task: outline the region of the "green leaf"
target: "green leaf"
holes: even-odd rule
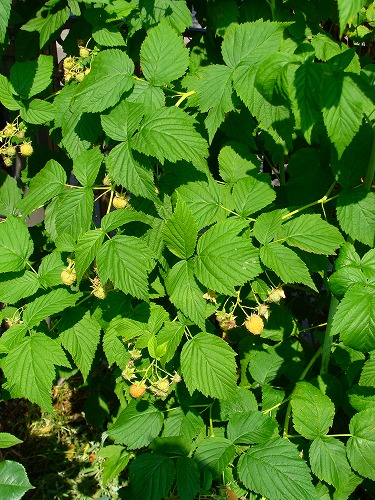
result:
[[[25,336],[27,332],[27,328],[24,324],[20,323],[15,323],[8,329],[3,333],[0,339],[0,353],[8,353],[10,350],[19,345],[22,340]],[[19,320],[20,315],[18,314],[18,310],[15,308],[5,308],[3,311],[4,316],[2,317],[5,319],[10,318],[14,318]],[[9,313],[5,313],[6,309],[14,309]]]
[[[281,438],[276,438],[262,444],[254,446],[243,455],[241,457],[238,464],[239,477],[247,488],[267,497],[270,500],[280,500],[288,498],[294,498],[302,500],[314,500],[318,498],[314,488],[312,485],[308,467],[305,461],[300,458],[298,450],[296,446],[285,439]]]
[[[234,109],[232,97],[233,92],[231,83],[233,70],[223,65],[212,65],[206,67],[202,70],[196,91],[198,96],[200,111],[208,113],[205,123],[209,136],[209,141],[211,142],[217,130],[225,118],[226,114]]]
[[[171,252],[182,259],[188,259],[194,252],[198,235],[197,225],[188,207],[183,199],[179,197],[173,214],[166,222],[163,229],[163,238],[165,243]]]
[[[245,413],[234,414],[229,421],[227,429],[227,433],[228,439],[232,441],[235,444],[256,444],[265,442],[274,436],[278,426],[276,420],[258,411],[253,411]]]
[[[60,197],[58,205],[58,211],[56,217],[56,229],[58,235],[68,235],[74,242],[91,227],[94,198],[92,189],[87,187],[88,188],[75,189],[71,188],[66,190]]]
[[[145,80],[136,80],[132,92],[126,101],[143,105],[143,109],[148,109],[150,110],[159,108],[164,106],[165,96],[163,90],[159,87],[155,87]]]
[[[331,400],[317,388],[308,382],[298,382],[295,387],[291,399],[293,414],[293,424],[297,432],[307,439],[314,439],[318,437],[323,436],[328,433],[329,428],[332,426],[335,408]]]
[[[14,111],[19,110],[21,106],[15,98],[14,94],[14,90],[6,77],[0,74],[0,103],[4,105],[8,109]],[[1,4],[0,7],[1,10]]]
[[[10,15],[12,2],[11,0],[5,0],[5,1],[1,3],[0,8],[0,44],[2,45],[4,42],[6,38],[8,23]]]
[[[296,69],[294,77],[295,97],[292,101],[292,110],[296,120],[301,129],[304,136],[307,142],[311,144],[311,137],[313,128],[316,123],[322,120],[322,115],[320,107],[319,97],[321,94],[322,80],[320,66],[314,63],[310,60],[308,60]]]
[[[194,455],[194,459],[198,464],[199,468],[203,470],[207,470],[211,473],[213,478],[218,477],[233,460],[235,455],[235,445],[229,440],[222,437],[211,437],[211,436],[204,439],[198,446]]]
[[[115,210],[104,216],[101,221],[101,227],[103,231],[107,233],[112,231],[128,223],[137,221],[152,226],[155,220],[152,216],[134,210],[130,207],[127,207],[126,210]]]
[[[23,442],[23,441],[19,439],[15,436],[9,433],[5,432],[0,432],[0,449],[3,449],[11,447]]]
[[[212,182],[191,182],[178,188],[177,193],[184,199],[195,219],[199,230],[217,221],[225,219],[228,215],[228,211],[223,208],[225,195],[224,188],[216,183],[211,181]]]
[[[63,116],[62,127],[63,140],[62,140],[61,144],[67,151],[70,157],[74,159],[83,152],[91,147],[95,143],[101,132],[99,115],[92,113],[83,113],[77,112],[71,113],[70,110],[64,118]]]
[[[335,250],[344,243],[344,239],[338,229],[321,219],[320,215],[316,214],[302,215],[283,225],[287,245],[295,246],[305,251],[320,254],[335,254]]]
[[[358,486],[362,483],[363,479],[355,474],[351,470],[351,472],[346,478],[346,482],[339,487],[335,492],[333,496],[334,500],[347,500],[350,495],[355,491]]]
[[[329,279],[329,290],[333,293],[338,296],[343,295],[353,286],[357,284],[366,285],[366,278],[364,274],[360,269],[351,267],[352,266],[347,266],[344,268],[340,269],[332,274]]]
[[[22,191],[18,188],[16,180],[12,176],[7,174],[3,172],[0,172],[0,214],[4,216],[16,216],[18,212],[17,208],[21,199],[21,195]]]
[[[165,347],[165,353],[161,357],[161,361],[164,365],[173,358],[182,339],[184,332],[185,326],[177,322],[167,324],[158,332],[157,337],[157,342],[158,348]]]
[[[364,387],[362,386],[354,385],[348,390],[349,401],[352,407],[358,411],[367,410],[365,409],[375,408],[375,389],[372,387]]]
[[[259,172],[260,164],[259,160],[255,155],[247,153],[245,157],[243,157],[234,150],[232,146],[226,145],[220,151],[218,158],[220,176],[226,183],[233,184],[243,178],[247,178],[248,176]]]
[[[192,441],[206,428],[203,419],[193,410],[187,410],[181,407],[177,407],[170,410],[164,424],[163,435],[167,437],[183,436]]]
[[[138,127],[144,113],[143,106],[138,103],[133,102],[129,102],[129,100],[123,100],[107,114],[101,114],[101,121],[103,129],[108,136],[117,141],[128,141]]]
[[[284,29],[286,25],[281,23],[259,20],[253,23],[234,24],[226,31],[222,47],[222,53],[224,61],[230,68],[235,68],[241,66],[253,67],[264,61],[271,53],[277,52],[281,43]]]
[[[239,414],[244,414],[248,412],[258,411],[258,404],[256,399],[253,393],[249,390],[242,387],[237,386],[233,397],[229,400],[221,400],[220,402],[216,402],[219,406],[219,414],[217,419],[222,421],[231,420],[235,416]]]
[[[39,283],[37,275],[30,271],[26,271],[23,273],[8,273],[0,274],[0,301],[6,303],[14,303],[23,298],[29,297],[29,296],[34,294],[39,288]]]
[[[47,122],[52,121],[55,117],[56,111],[54,105],[46,101],[38,99],[34,99],[28,103],[27,107],[21,107],[20,114],[21,118],[27,122],[33,124],[43,124]]]
[[[101,164],[104,158],[101,152],[99,146],[92,149],[82,152],[79,156],[75,158],[73,168],[75,176],[82,186],[92,186],[94,183],[98,174]]]
[[[38,208],[42,206],[53,197],[59,194],[64,190],[64,186],[66,182],[66,173],[60,164],[54,160],[49,160],[43,168],[32,178],[27,196],[19,203],[19,208],[24,216],[28,215]]]
[[[283,100],[283,92],[284,90],[281,83],[287,72],[289,63],[296,61],[296,56],[293,56],[288,53],[276,52],[268,56],[258,67],[254,82],[257,89],[268,102],[272,103],[276,103]]]
[[[69,18],[70,14],[70,8],[68,7],[58,10],[54,7],[57,2],[49,2],[37,12],[36,18],[30,20],[20,28],[23,30],[31,32],[39,32],[40,42],[40,48],[44,47],[51,37],[58,29],[62,27]]]
[[[368,3],[366,0],[338,0],[338,5],[340,25],[340,38],[344,31],[346,26],[353,18],[362,8],[364,6]]]
[[[352,239],[357,240],[371,247],[375,245],[375,194],[372,192],[367,192],[363,189],[359,188],[354,190],[345,190],[340,193],[337,203],[337,216],[341,227]]]
[[[82,83],[78,86],[74,96],[74,101],[75,109],[88,112],[100,112],[116,104],[120,99],[123,93],[131,89],[133,85],[133,80],[134,64],[127,54],[118,49],[108,49],[100,52],[93,60],[91,70]]]
[[[153,254],[150,249],[143,241],[136,237],[119,235],[104,243],[97,255],[97,262],[98,272],[102,283],[106,283],[110,279],[116,288],[120,288],[124,293],[128,293],[135,297],[148,300],[148,281],[147,276],[154,266]]]
[[[75,264],[76,268],[77,282],[80,282],[85,272],[94,259],[96,255],[101,247],[105,236],[104,232],[100,230],[91,230],[83,234],[78,240],[77,245],[75,249]]]
[[[349,145],[361,126],[363,118],[362,101],[363,101],[362,94],[352,78],[349,74],[337,73],[330,72],[323,81],[322,92],[323,120],[329,136],[337,151],[340,159],[346,147]]]
[[[235,183],[233,187],[232,194],[233,202],[235,211],[243,217],[246,217],[269,205],[275,199],[276,195],[270,184],[270,176],[267,174],[258,173],[258,175],[253,177],[242,178]]]
[[[375,305],[375,296],[373,288],[355,287],[348,290],[338,307],[335,315],[333,321],[331,334],[334,335],[340,333],[340,338],[344,344],[354,349],[364,352],[368,352],[375,349],[375,319],[373,313]]]
[[[231,347],[223,340],[211,334],[201,332],[188,341],[184,346],[181,353],[181,368],[184,380],[191,395],[197,389],[205,395],[225,400],[231,398],[234,394],[236,386],[236,364],[234,360],[235,353]]]
[[[359,386],[375,387],[375,354],[370,354],[370,358],[364,365],[361,374],[359,382]]]
[[[373,480],[375,480],[375,408],[362,411],[354,415],[350,422],[349,427],[350,433],[352,434],[347,443],[347,455],[350,463],[353,469],[363,476]]]
[[[27,259],[29,258],[33,251],[34,247],[29,234],[26,224],[21,218],[15,217],[8,217],[6,220],[0,223],[0,273],[25,269]]]
[[[176,31],[165,22],[162,23],[148,31],[147,36],[141,47],[140,58],[140,62],[144,76],[151,84],[163,86],[183,76],[189,65],[189,51],[184,45],[183,38],[177,35]]]
[[[176,479],[177,488],[180,500],[194,500],[200,488],[200,477],[197,464],[195,460],[191,458],[187,457],[179,457],[176,462],[176,470],[177,474]]]
[[[362,257],[361,262],[361,267],[363,272],[367,279],[371,280],[374,275],[375,271],[375,249],[371,249]]]
[[[75,303],[82,295],[81,293],[70,293],[66,288],[57,288],[37,298],[33,301],[27,304],[23,316],[23,321],[28,328],[38,325],[42,320],[65,309],[74,305]]]
[[[312,443],[310,447],[309,454],[310,463],[312,471],[318,478],[332,485],[336,488],[338,488],[346,483],[348,477],[352,472],[347,460],[345,446],[342,442],[337,439],[324,437],[317,437]]]
[[[194,262],[183,260],[174,265],[168,272],[165,284],[169,298],[176,308],[181,310],[183,314],[188,317],[203,329],[207,310],[206,302],[203,297],[204,291],[197,282],[194,276]]]
[[[199,281],[209,288],[219,293],[234,295],[234,286],[240,286],[261,272],[258,255],[258,250],[252,245],[248,239],[237,236],[238,233],[246,227],[247,223],[234,218],[230,218],[216,224],[205,232],[198,241],[197,250],[197,255],[195,261],[195,274]],[[228,261],[228,255],[232,256]]]
[[[18,500],[22,498],[26,492],[33,488],[28,479],[26,471],[24,467],[20,463],[8,460],[5,460],[0,463],[0,490],[4,499],[9,500]]]
[[[33,61],[19,62],[15,62],[12,66],[10,72],[10,82],[15,92],[23,99],[28,99],[40,93],[51,83],[51,79],[53,68],[53,56],[39,55],[38,59]]]
[[[94,40],[99,44],[105,46],[113,47],[120,46],[125,46],[126,44],[122,35],[118,28],[110,24],[104,23],[98,26],[94,26],[92,35]]]
[[[95,318],[91,317],[90,312],[82,308],[75,308],[70,312],[69,316],[65,316],[59,324],[59,328],[60,338],[63,346],[71,355],[75,363],[80,370],[82,375],[85,382],[88,375],[94,358],[97,346],[100,340],[100,333],[101,329],[99,324]]]
[[[299,258],[295,252],[288,248],[276,242],[272,242],[260,248],[260,257],[263,263],[277,274],[284,283],[302,283],[308,286],[314,290],[317,290],[311,278],[307,268],[303,261]]]
[[[112,366],[115,362],[122,371],[126,365],[130,360],[130,356],[127,349],[124,344],[120,339],[121,335],[117,327],[122,327],[121,322],[122,322],[121,318],[114,318],[110,323],[104,335],[103,340],[103,349],[108,361],[109,366]]]
[[[155,156],[162,164],[166,158],[173,162],[180,160],[190,161],[195,165],[204,164],[208,154],[207,143],[199,133],[194,128],[195,120],[181,109],[176,107],[163,107],[150,112],[145,116],[138,133],[132,138],[132,146],[137,150],[147,155]]]
[[[138,456],[131,463],[129,469],[129,475],[132,486],[135,493],[135,498],[146,500],[159,500],[167,496],[172,486],[173,480],[175,476],[175,467],[171,459],[163,455],[155,453],[147,453]]]
[[[127,452],[124,447],[116,445],[111,445],[101,448],[97,454],[97,456],[104,458],[102,478],[103,482],[103,486],[106,487],[109,481],[115,478],[124,470],[128,463],[130,458],[130,453]]]
[[[41,333],[32,333],[32,335],[23,339],[20,344],[12,349],[4,360],[3,367],[4,372],[7,378],[7,386],[13,397],[26,397],[32,402],[36,403],[49,413],[53,411],[52,405],[51,390],[52,382],[55,378],[55,365],[71,367],[62,349],[57,340],[53,340]]]
[[[66,264],[62,259],[61,253],[57,251],[53,251],[42,259],[38,271],[38,277],[40,285],[45,288],[50,287],[56,286],[61,284],[61,273]]]
[[[125,187],[136,196],[141,196],[153,200],[157,199],[155,191],[154,178],[152,170],[146,168],[139,163],[134,156],[133,151],[131,150],[129,142],[122,142],[113,148],[106,159],[106,164],[110,178],[115,182]]]
[[[256,220],[254,224],[253,231],[255,237],[260,243],[265,244],[269,243],[278,233],[281,227],[282,223],[282,210],[277,210],[267,213],[262,213]]]
[[[279,356],[274,348],[270,348],[266,351],[255,351],[255,352],[250,361],[248,370],[250,374],[256,382],[263,384],[270,382],[276,378],[280,371],[282,365],[286,361],[280,356]]]
[[[154,406],[145,401],[132,401],[120,414],[113,425],[108,429],[107,433],[117,444],[124,444],[130,449],[139,449],[150,444],[153,439],[158,436],[163,424],[163,413]]]

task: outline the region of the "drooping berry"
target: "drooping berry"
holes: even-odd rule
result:
[[[76,280],[76,272],[75,268],[68,268],[70,267],[63,269],[61,273],[61,279],[64,284],[68,286],[72,285]]]
[[[274,288],[268,293],[268,297],[267,301],[271,303],[276,303],[280,301],[282,299],[286,297],[285,294],[284,290],[280,287],[276,287],[278,288]]]
[[[125,208],[128,204],[128,198],[120,195],[116,194],[114,198],[113,199],[112,204],[115,209],[121,209]]]
[[[256,314],[253,314],[245,320],[244,325],[248,331],[255,335],[259,335],[263,330],[264,328],[264,324],[263,320],[260,316]]]

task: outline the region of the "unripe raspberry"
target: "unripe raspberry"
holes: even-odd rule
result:
[[[61,273],[61,279],[64,284],[69,286],[73,284],[76,280],[76,272],[75,268],[65,268]]]
[[[264,323],[262,319],[259,315],[255,314],[253,314],[249,317],[248,317],[244,323],[244,325],[248,331],[255,335],[259,335],[263,330],[264,328]]]
[[[80,72],[75,75],[75,78],[78,83],[80,83],[84,80],[85,74],[82,72]]]
[[[102,182],[104,186],[111,186],[111,180],[108,175],[107,173],[104,178]]]
[[[13,164],[13,159],[8,157],[7,157],[3,158],[3,159],[5,167],[11,167]]]
[[[30,157],[33,153],[33,148],[30,142],[26,142],[20,145],[20,152],[22,156],[26,157]]]
[[[19,130],[15,135],[15,137],[19,139],[23,139],[25,136],[25,130]]]
[[[74,66],[75,62],[73,57],[66,57],[63,62],[63,65],[64,69],[69,70]]]
[[[89,57],[90,53],[90,50],[88,48],[84,47],[80,47],[79,54],[82,59],[84,59],[88,57]]]
[[[285,294],[284,290],[280,287],[278,287],[273,289],[268,293],[268,297],[267,301],[272,303],[276,303],[280,301],[281,299],[286,297]]]
[[[143,383],[145,382],[134,382],[130,388],[130,394],[133,398],[137,399],[142,397],[145,394],[146,390],[146,385]]]
[[[17,128],[15,125],[7,123],[3,130],[3,135],[6,137],[11,137],[16,134],[17,130]]]
[[[106,298],[107,294],[106,290],[101,286],[97,286],[99,287],[94,288],[92,293],[93,293],[94,296],[101,300],[103,300]]]
[[[8,146],[5,150],[5,154],[10,157],[14,157],[16,154],[16,148],[13,146]]]
[[[165,378],[158,380],[155,385],[159,391],[163,392],[161,393],[167,394],[169,390],[170,384],[169,380],[166,378]]]
[[[128,198],[124,197],[125,196],[120,196],[116,194],[112,202],[113,207],[116,209],[121,209],[126,207],[128,203]]]

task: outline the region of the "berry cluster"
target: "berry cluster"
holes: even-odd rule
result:
[[[5,127],[0,132],[0,152],[5,166],[8,167],[12,166],[17,152],[17,146],[19,151],[22,156],[27,157],[31,156],[33,152],[33,148],[30,141],[25,140],[26,126],[23,122],[18,123],[18,117],[11,123],[7,123]]]
[[[131,359],[127,364],[121,374],[123,378],[131,383],[129,392],[132,397],[137,399],[142,397],[148,389],[153,394],[158,397],[164,398],[168,396],[171,386],[182,381],[180,376],[176,371],[173,375],[162,370],[165,374],[161,375],[161,368],[159,368],[155,362],[152,362],[146,370],[137,369],[134,362],[138,360],[142,357],[142,352],[137,349],[131,349],[129,352]],[[142,371],[146,371],[141,380],[137,380],[137,377]],[[151,375],[147,374],[151,368]]]
[[[90,71],[91,62],[93,53],[89,48],[83,46],[79,46],[79,57],[73,56],[69,56],[65,58],[63,62],[64,76],[64,82],[67,83],[72,80],[76,80],[78,83],[82,82],[84,78]]]

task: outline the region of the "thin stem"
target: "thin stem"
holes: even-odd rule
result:
[[[210,437],[215,437],[214,429],[213,425],[212,412],[213,405],[211,404],[209,408],[209,413]]]
[[[337,198],[338,196],[339,195],[335,195],[330,198],[328,198],[324,196],[320,199],[314,202],[308,204],[302,207],[282,216],[282,219],[286,219],[310,207],[320,204],[324,205],[324,204]]]
[[[352,437],[352,434],[327,434],[323,437],[333,437],[331,438],[340,437]]]
[[[175,104],[175,107],[179,107],[180,104],[187,98],[191,95],[192,95],[197,91],[193,90],[187,92],[182,95],[181,96]]]
[[[111,209],[113,199],[114,195],[114,190],[112,190],[110,195],[110,199],[108,204],[107,211],[106,213],[109,214]]]
[[[291,416],[292,408],[291,404],[291,400],[294,390],[293,390],[291,394],[286,412],[284,423],[283,438],[287,438],[289,434],[288,429],[289,431],[289,423]],[[309,371],[315,362],[322,352],[322,348],[320,347],[316,352],[304,369],[298,381],[303,381]]]
[[[332,293],[328,316],[327,325],[325,333],[324,340],[322,348],[322,359],[320,373],[322,375],[328,373],[328,367],[332,348],[333,338],[331,333],[333,318],[336,312],[339,302],[339,301]]]
[[[37,271],[35,270],[31,264],[27,261],[26,262],[26,263],[33,272],[37,275],[38,275]]]
[[[370,191],[373,182],[375,171],[375,130],[374,133],[374,137],[371,151],[365,176],[363,185],[366,190]]]

